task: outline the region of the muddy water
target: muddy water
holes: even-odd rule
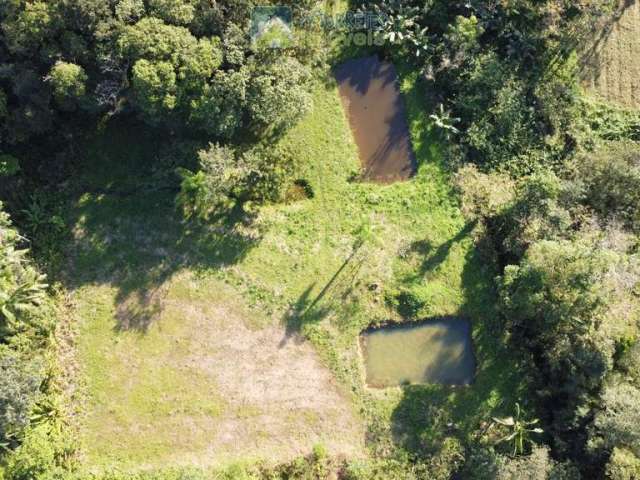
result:
[[[350,124],[358,147],[363,170],[363,179],[384,183],[407,179],[415,173],[416,163],[409,135],[405,107],[399,90],[397,75],[393,65],[379,60],[376,56],[348,60],[336,68],[334,72],[337,81],[342,102],[348,115]]]
[[[432,383],[451,385],[465,385],[472,382],[475,369],[475,361],[472,345],[470,325],[465,319],[447,318],[439,320],[432,320],[409,326],[396,326],[367,331],[361,337],[367,377],[367,384],[372,387],[380,388],[405,384]]]

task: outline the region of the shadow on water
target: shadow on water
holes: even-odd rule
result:
[[[398,78],[395,68],[392,64],[380,61],[377,56],[346,60],[334,69],[334,75],[337,82],[343,104],[348,114],[349,120],[359,151],[363,170],[362,179],[385,183],[409,178],[416,172],[416,160],[408,129],[406,109],[399,89]]]
[[[366,330],[361,336],[367,375],[367,383],[370,387],[381,388],[406,384],[423,384],[460,385],[470,384],[473,380],[475,368],[475,361],[471,339],[470,325],[467,320],[455,317],[443,317],[423,320],[409,324],[394,325]]]
[[[84,179],[76,188],[76,194],[68,214],[67,223],[73,226],[74,234],[68,253],[70,268],[63,277],[71,289],[89,285],[109,285],[116,288],[116,329],[145,333],[161,311],[164,293],[163,286],[176,272],[186,268],[198,271],[223,268],[237,263],[260,241],[261,235],[251,216],[238,207],[212,225],[183,222],[181,212],[175,207],[176,180],[172,188],[148,189],[144,187],[153,173],[153,162],[161,148],[168,148],[167,141],[128,124],[115,124],[88,141],[87,149],[88,155],[86,170],[78,177]],[[92,161],[100,166],[93,168]]]

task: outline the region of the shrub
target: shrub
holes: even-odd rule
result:
[[[611,480],[637,480],[640,476],[640,459],[638,457],[628,450],[615,447],[606,466],[606,477]]]
[[[8,480],[46,480],[63,479],[63,473],[56,465],[56,448],[52,441],[48,431],[48,427],[45,425],[28,430],[26,434],[22,445],[10,456],[7,467],[6,476]]]
[[[605,388],[601,396],[601,410],[595,415],[590,443],[591,448],[604,448],[612,451],[615,447],[627,447],[635,456],[640,456],[640,389],[626,383],[613,383]]]
[[[43,379],[42,363],[36,359],[31,361],[25,358],[5,345],[0,345],[0,443],[18,438],[29,423],[29,417],[33,406],[38,397],[40,385]]]

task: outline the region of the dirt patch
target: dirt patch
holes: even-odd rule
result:
[[[393,65],[379,60],[376,56],[347,61],[337,67],[334,72],[343,105],[348,114],[349,120],[359,151],[361,161],[364,170],[363,179],[384,183],[407,179],[415,173],[416,161],[410,139],[405,108],[399,89],[397,75]]]
[[[622,0],[619,7],[613,15],[603,21],[582,53],[581,57],[583,85],[587,88],[606,100],[624,107],[640,108],[640,0]]]
[[[90,342],[89,332],[96,342],[82,346],[85,352],[90,351],[89,372],[90,407],[84,427],[87,464],[132,469],[145,469],[193,465],[207,467],[250,458],[278,464],[309,453],[315,444],[324,444],[331,454],[353,458],[362,456],[364,449],[364,428],[348,397],[321,362],[310,344],[295,336],[285,341],[287,333],[283,327],[261,319],[243,306],[242,299],[232,288],[216,280],[201,278],[185,272],[170,279],[160,291],[143,298],[129,298],[120,306],[111,307],[111,315],[85,327],[84,342]],[[140,311],[148,309],[147,301],[151,306],[153,321],[143,333],[118,330],[118,325],[136,323]],[[113,297],[94,295],[86,311],[102,311]]]

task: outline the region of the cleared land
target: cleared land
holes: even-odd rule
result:
[[[487,418],[509,414],[514,401],[525,397],[517,364],[499,342],[492,279],[496,272],[474,247],[473,226],[464,222],[424,106],[424,96],[414,74],[398,68],[418,169],[412,180],[385,185],[352,181],[360,171],[357,152],[334,80],[329,75],[316,85],[313,110],[281,142],[301,159],[301,175],[314,191],[313,199],[265,206],[252,224],[234,221],[205,228],[182,224],[174,205],[175,191],[158,189],[152,179],[171,142],[131,123],[115,123],[85,141],[86,171],[69,221],[76,226],[71,279],[82,324],[78,343],[87,385],[87,416],[80,422],[88,468],[142,466],[152,468],[188,463],[207,465],[230,459],[286,460],[322,441],[334,453],[390,453],[394,448],[421,449],[426,431],[437,450],[454,423],[456,437],[473,439]],[[359,333],[374,323],[403,320],[390,303],[398,292],[408,292],[422,302],[419,317],[452,315],[470,318],[477,363],[474,385],[463,388],[429,385],[376,390],[366,388],[365,371],[358,345]]]
[[[627,108],[640,108],[640,0],[623,0],[617,11],[609,18],[603,21],[598,30],[594,33],[594,37],[583,53],[581,58],[583,79],[585,86],[603,99]]]

